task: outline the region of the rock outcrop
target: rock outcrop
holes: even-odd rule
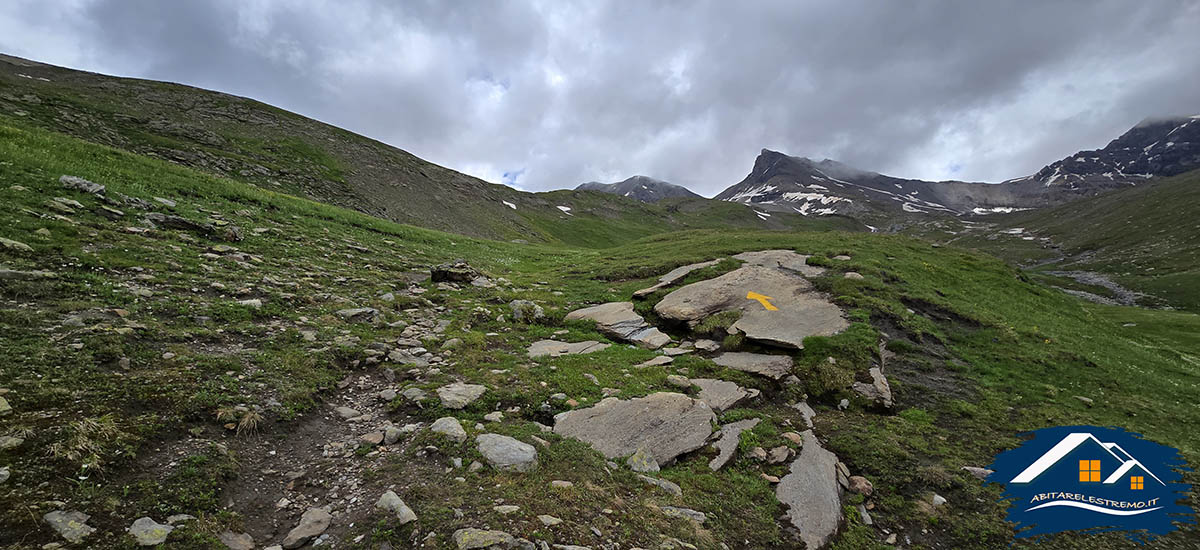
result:
[[[657,349],[671,342],[670,336],[647,324],[643,317],[635,312],[631,302],[611,302],[574,311],[566,315],[565,320],[591,320],[596,322],[598,330],[608,336],[618,340],[629,342],[648,349]]]
[[[711,424],[716,418],[710,407],[703,402],[678,393],[662,392],[626,401],[608,397],[593,407],[565,412],[556,416],[553,431],[557,434],[582,440],[608,458],[628,456],[644,447],[660,465],[668,465],[679,455],[700,448],[712,432]]]
[[[838,459],[833,453],[823,448],[811,430],[802,432],[803,445],[798,456],[791,464],[789,473],[782,478],[776,488],[776,498],[788,508],[788,520],[798,531],[801,539],[809,549],[821,548],[832,539],[842,520],[842,488],[838,478]]]

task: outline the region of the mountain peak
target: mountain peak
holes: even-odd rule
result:
[[[687,198],[702,198],[696,194],[684,187],[648,176],[642,175],[636,175],[615,183],[587,182],[576,187],[576,190],[595,191],[620,195],[643,202],[656,202],[663,199],[680,197]]]

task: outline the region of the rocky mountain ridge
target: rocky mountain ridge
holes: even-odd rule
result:
[[[667,198],[704,198],[685,187],[642,175],[636,175],[620,182],[606,184],[598,182],[590,182],[581,184],[574,189],[578,191],[596,191],[618,195],[643,202],[655,202]]]

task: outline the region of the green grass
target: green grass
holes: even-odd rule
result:
[[[396,340],[402,330],[384,323],[415,320],[410,308],[444,307],[436,316],[451,322],[443,337],[463,340],[440,375],[396,384],[432,389],[458,378],[493,388],[464,411],[394,402],[394,417],[426,421],[453,413],[470,428],[490,411],[520,409],[486,429],[551,444],[539,450],[540,469],[530,474],[443,472],[448,457],[479,458],[473,446],[419,432],[367,483],[408,487],[405,498],[421,518],[411,527],[365,522],[348,534],[365,536],[358,549],[384,541],[403,548],[415,532],[436,532],[439,545],[458,527],[501,524],[525,536],[598,545],[590,525],[628,546],[657,547],[660,533],[703,547],[787,548],[795,544],[779,526],[780,509],[761,474],[784,475],[784,465],[762,465],[742,454],[719,473],[708,472],[709,449],[685,456],[660,474],[684,487],[682,500],[648,487],[624,468],[606,472],[603,459],[583,444],[536,431],[569,405],[548,397],[561,391],[587,407],[613,388],[621,399],[674,389],[664,378],[676,372],[727,379],[760,390],[763,396],[723,415],[722,422],[755,416],[764,420],[743,438],[743,446],[778,446],[802,424],[791,403],[805,394],[818,411],[816,432],[853,472],[872,480],[875,525],[912,537],[913,547],[986,549],[1007,546],[1012,533],[995,487],[982,486],[959,468],[985,465],[1027,430],[1070,423],[1119,425],[1180,449],[1191,464],[1200,462],[1196,389],[1200,379],[1200,318],[1192,313],[1091,305],[1046,286],[994,257],[907,237],[860,233],[702,229],[653,235],[610,247],[625,235],[590,217],[575,247],[487,241],[403,225],[18,124],[0,126],[0,236],[30,244],[34,253],[0,251],[0,263],[11,269],[55,271],[56,280],[0,282],[0,385],[16,412],[5,420],[2,433],[24,436],[24,446],[0,456],[21,481],[0,497],[0,547],[40,546],[55,539],[37,520],[57,500],[95,515],[92,524],[114,534],[91,541],[96,548],[126,547],[123,530],[137,516],[182,512],[203,518],[171,536],[185,548],[211,547],[215,532],[242,527],[245,517],[222,506],[239,479],[261,474],[243,469],[243,456],[221,452],[256,437],[284,439],[350,375],[379,374],[366,361],[372,343]],[[587,323],[561,323],[563,314],[585,304],[624,299],[675,266],[771,247],[797,250],[830,269],[813,283],[847,311],[852,327],[837,336],[809,338],[796,357],[799,385],[786,387],[686,355],[667,368],[633,369],[654,353],[622,345],[584,356],[528,360],[525,345],[566,329],[565,340],[606,339]],[[62,189],[56,180],[65,173],[107,184],[110,196],[177,199],[175,214],[199,221],[220,219],[243,228],[246,240],[228,244],[174,229],[132,234],[140,211],[125,206],[126,218],[112,222],[95,214],[96,198]],[[424,282],[425,294],[385,303],[379,294],[404,291],[407,273],[460,257],[506,285],[446,291]],[[850,384],[876,362],[883,333],[894,356],[884,368],[897,395],[895,415],[869,411],[856,401],[846,412],[835,409]],[[257,437],[224,429],[217,414],[243,406],[265,416]],[[851,520],[836,548],[876,548],[883,534]],[[711,515],[702,530],[663,517],[648,506],[682,505]],[[1038,545],[1051,548],[1127,547],[1122,538],[1061,536]],[[532,299],[546,309],[546,322],[513,323],[506,303],[516,298]],[[382,324],[344,323],[333,312],[352,305],[378,308]],[[86,206],[63,219],[38,215],[59,195]],[[490,508],[497,499],[522,505],[519,516],[500,519]],[[248,255],[243,262],[205,256],[219,243]],[[568,521],[562,529],[546,530],[534,516],[549,512]],[[1193,528],[1160,542],[1182,548],[1198,536]],[[736,266],[728,260],[688,279],[716,276]],[[172,466],[161,457],[176,445],[189,446]],[[550,479],[574,480],[570,491],[549,491]],[[951,503],[936,510],[924,504],[935,491]],[[264,301],[261,310],[236,303],[247,297]],[[865,275],[858,282],[840,276],[849,269]],[[1094,398],[1097,406],[1088,409],[1075,396]],[[714,331],[731,320],[719,317],[709,323]],[[844,263],[827,259],[842,252],[853,257]],[[299,331],[313,331],[318,342],[306,342]],[[440,451],[418,456],[428,444]]]

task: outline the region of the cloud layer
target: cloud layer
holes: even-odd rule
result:
[[[0,4],[0,52],[102,73],[173,81],[248,96],[388,142],[441,165],[528,190],[545,190],[645,174],[712,195],[744,177],[761,147],[814,158],[832,158],[865,169],[911,178],[995,181],[1021,176],[1081,149],[1100,147],[1144,117],[1200,112],[1200,3],[1191,1],[997,2],[922,1],[904,2],[645,2],[603,1],[394,2],[389,0],[164,2],[127,0],[55,2],[20,0]]]

